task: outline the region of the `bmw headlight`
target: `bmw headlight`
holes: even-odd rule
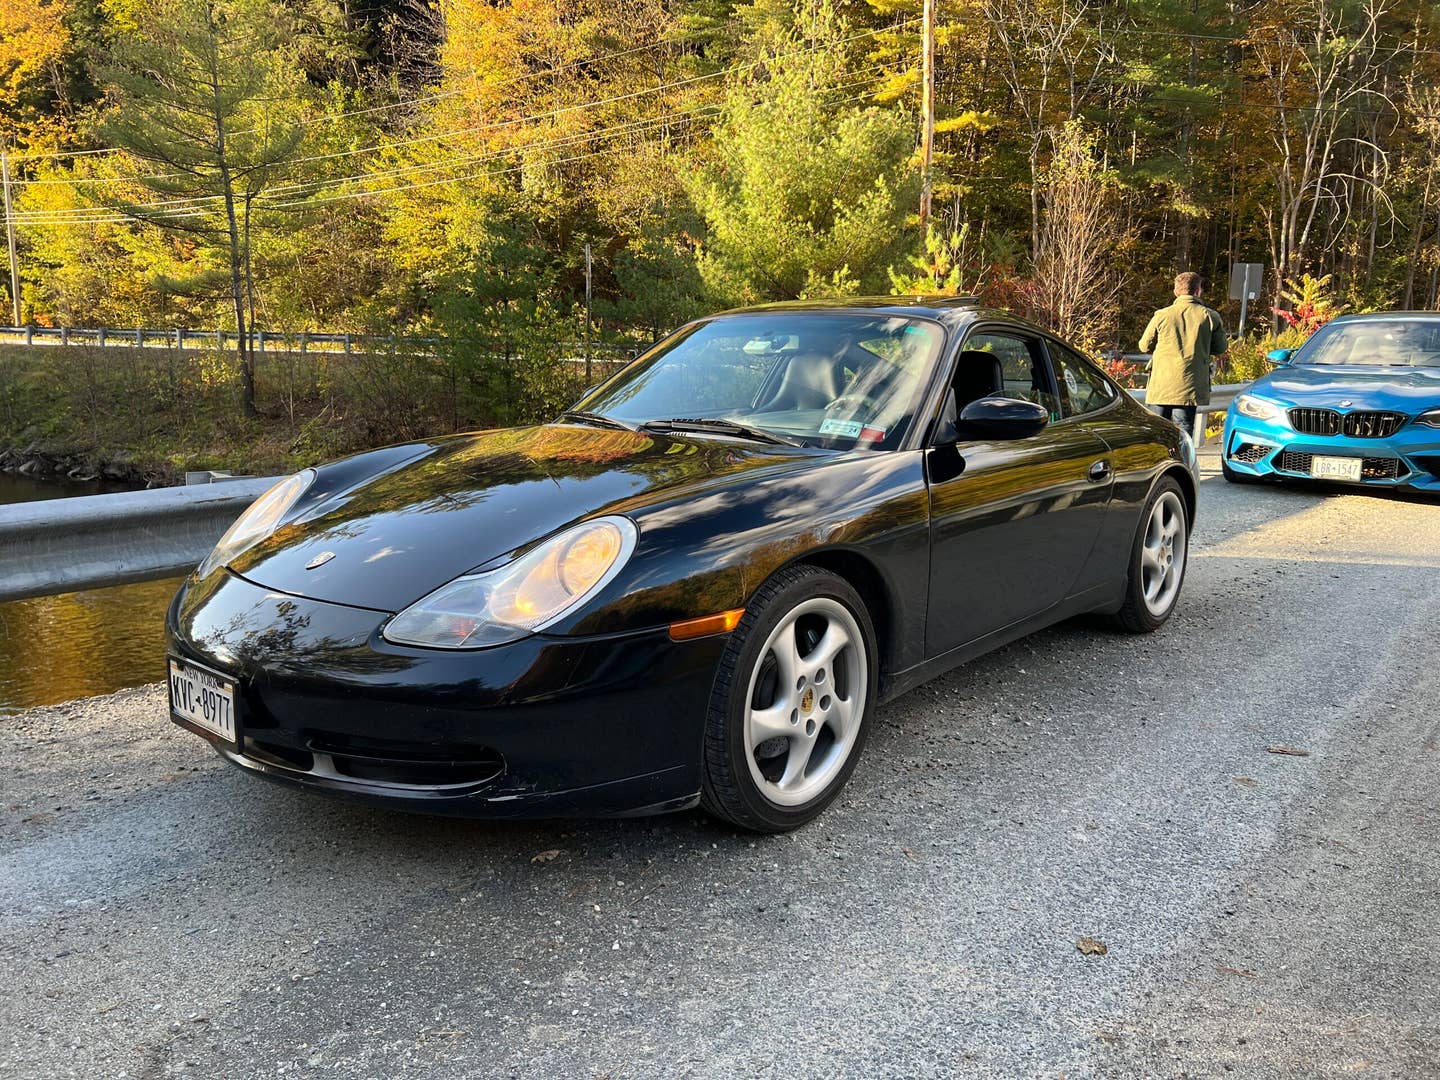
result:
[[[546,627],[568,613],[614,578],[636,546],[636,528],[627,518],[615,516],[594,519],[557,534],[506,565],[490,571],[462,576],[439,588],[395,616],[383,629],[383,638],[394,643],[452,649],[475,649],[514,641]]]
[[[280,482],[269,489],[247,508],[222,536],[210,553],[197,568],[197,576],[204,577],[217,568],[226,565],[274,532],[288,512],[311,485],[316,475],[314,470],[307,469]]]
[[[1279,418],[1283,413],[1281,406],[1250,394],[1241,394],[1235,400],[1237,409],[1242,415],[1261,420],[1271,420]]]
[[[1418,424],[1434,428],[1440,428],[1440,408],[1436,408],[1428,410],[1416,417],[1415,422]]]

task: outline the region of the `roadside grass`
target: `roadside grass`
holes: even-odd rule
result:
[[[257,359],[256,384],[259,417],[243,417],[236,356],[205,349],[149,349],[0,345],[0,451],[49,471],[113,475],[156,483],[173,482],[187,470],[213,469],[255,474],[277,473],[386,444],[459,431],[546,420],[578,397],[585,388],[584,366],[544,348],[530,349],[525,357],[484,354],[463,347],[439,352],[333,353],[268,351]],[[617,363],[595,361],[593,371],[596,380],[619,367]]]

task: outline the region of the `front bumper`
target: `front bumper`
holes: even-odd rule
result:
[[[238,746],[216,746],[226,760],[259,776],[332,794],[435,814],[498,818],[625,815],[684,808],[698,800],[703,723],[724,636],[674,643],[664,629],[607,637],[567,638],[536,636],[504,646],[467,652],[393,646],[378,636],[384,613],[275,593],[224,570],[201,582],[187,581],[172,604],[167,621],[170,653],[236,677]]]
[[[1356,438],[1343,435],[1327,436],[1310,435],[1295,431],[1284,419],[1264,421],[1244,416],[1232,405],[1226,417],[1222,442],[1225,465],[1234,472],[1257,477],[1290,480],[1309,480],[1310,459],[1313,455],[1362,458],[1362,479],[1357,482],[1330,480],[1326,483],[1353,483],[1368,487],[1400,488],[1440,493],[1440,430],[1409,422],[1389,438]]]

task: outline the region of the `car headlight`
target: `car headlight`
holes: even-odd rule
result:
[[[1434,428],[1440,428],[1440,408],[1436,408],[1428,410],[1416,417],[1415,422],[1418,424]]]
[[[1270,420],[1279,418],[1283,412],[1282,408],[1276,404],[1248,394],[1241,394],[1235,400],[1237,409],[1242,415],[1261,420]]]
[[[1193,470],[1197,467],[1197,457],[1193,439],[1187,431],[1180,429],[1181,443],[1180,449],[1182,461]]]
[[[382,637],[393,643],[452,649],[475,649],[510,642],[535,632],[563,617],[614,578],[635,548],[636,528],[628,519],[616,516],[590,520],[546,540],[512,562],[491,571],[458,577],[397,614],[384,628]]]
[[[307,469],[275,484],[248,507],[223,535],[197,569],[197,576],[204,577],[217,568],[226,565],[274,532],[288,512],[314,481],[316,474],[313,470]]]

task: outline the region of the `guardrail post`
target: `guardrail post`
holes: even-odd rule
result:
[[[223,352],[225,347],[224,344],[223,329],[217,329],[215,333],[217,350]]]
[[[347,331],[344,335],[344,352],[347,356],[351,354],[352,343],[351,342],[351,334]]]
[[[69,346],[69,327],[62,326],[60,330],[60,337],[62,346]]]
[[[299,336],[299,350],[302,355],[306,354],[308,342],[308,332],[302,331]]]
[[[98,347],[102,348],[106,348],[107,331],[106,327],[102,326],[98,330]]]
[[[176,328],[174,337],[175,341],[176,349],[183,350],[184,346],[184,328]]]
[[[33,344],[33,326],[27,325],[25,328],[25,343],[28,347]]]
[[[135,331],[135,348],[143,348],[144,344],[143,335],[143,329],[137,327]]]
[[[256,331],[256,349],[259,354],[264,354],[266,336],[265,331],[262,329]]]

